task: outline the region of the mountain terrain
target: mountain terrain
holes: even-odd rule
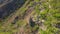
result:
[[[0,0],[0,34],[60,34],[60,0]]]

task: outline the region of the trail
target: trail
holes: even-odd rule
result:
[[[26,20],[28,24],[29,22],[29,20],[31,16],[32,11],[33,13],[34,7],[32,7],[28,9],[25,14],[24,18],[25,22]],[[19,29],[18,34],[26,34],[24,31],[24,29],[25,25],[22,25]]]
[[[28,9],[24,17],[24,20],[28,21],[26,22],[29,23],[29,20],[32,15],[31,13],[33,12],[34,8],[35,7],[32,7]]]

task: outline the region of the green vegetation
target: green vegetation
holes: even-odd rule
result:
[[[15,12],[11,14],[10,16],[8,16],[8,18],[4,19],[2,22],[0,22],[0,34],[16,34],[17,33],[17,34],[20,32],[20,34],[22,34],[21,32],[23,32],[23,34],[25,33],[25,34],[60,34],[60,27],[59,26],[60,26],[60,0],[27,0],[25,3],[22,7],[16,10]],[[32,21],[30,21],[31,18],[29,18],[29,16],[32,17]],[[10,21],[10,17],[12,21]],[[33,27],[31,26],[33,24]],[[23,31],[20,31],[20,30],[23,30]],[[32,14],[31,16],[30,14]],[[15,19],[17,17],[17,19]],[[57,23],[59,23],[59,25]],[[33,7],[33,10],[32,7]],[[30,12],[32,12],[30,13]],[[17,16],[15,17],[15,16]],[[25,17],[25,16],[27,16]],[[13,19],[13,18],[15,18]],[[28,23],[28,22],[30,22]],[[32,10],[32,11],[31,10]],[[29,13],[29,14],[28,14]],[[28,19],[28,20],[27,20]],[[10,21],[10,22],[9,22]]]

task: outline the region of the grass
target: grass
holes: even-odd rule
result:
[[[58,21],[60,21],[60,11],[59,11],[60,8],[59,7],[60,6],[60,2],[59,2],[60,0],[51,0],[51,1],[45,0],[46,2],[42,2],[41,6],[39,4],[36,4],[36,6],[34,7],[35,10],[34,11],[32,14],[34,14],[33,16],[34,16],[34,19],[37,19],[37,16],[39,16],[40,15],[40,18],[39,19],[42,20],[43,19],[45,20],[43,24],[45,25],[45,27],[47,27],[45,31],[40,28],[39,28],[39,30],[38,30],[39,34],[56,34],[56,33],[59,29],[54,26],[53,25],[59,22]],[[4,28],[2,28],[2,26],[0,27],[0,34],[11,34],[20,30],[16,28],[16,29],[14,29],[15,27],[13,26],[18,25],[19,27],[18,28],[22,26],[22,27],[25,26],[28,23],[25,20],[22,19],[22,20],[20,19],[17,21],[15,25],[11,24],[8,25],[7,27]],[[28,9],[28,6],[33,6],[34,2],[39,2],[40,0],[34,0],[34,2],[32,1],[28,5],[26,4],[16,11],[19,11],[19,14],[17,14],[19,16],[19,15],[23,15],[23,14]],[[32,31],[32,30],[36,30],[36,28],[41,26],[35,25],[35,27],[32,28],[31,26],[30,29]],[[41,10],[39,10],[42,5],[42,8],[44,8],[44,10],[42,12],[40,12]],[[8,32],[4,32],[2,30],[10,30]],[[49,8],[49,3],[51,5],[52,8]],[[48,1],[48,4],[47,4],[47,1]],[[26,3],[28,3],[28,1]],[[16,14],[16,13],[15,13]],[[35,14],[34,13],[35,13]],[[26,27],[25,27],[26,28]],[[7,29],[6,29],[7,28]],[[27,29],[26,29],[27,30]],[[59,34],[60,34],[60,33]]]

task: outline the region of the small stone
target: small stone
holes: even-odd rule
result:
[[[42,20],[42,22],[45,22],[45,20]]]
[[[56,27],[60,29],[60,23],[58,23],[57,22]]]

